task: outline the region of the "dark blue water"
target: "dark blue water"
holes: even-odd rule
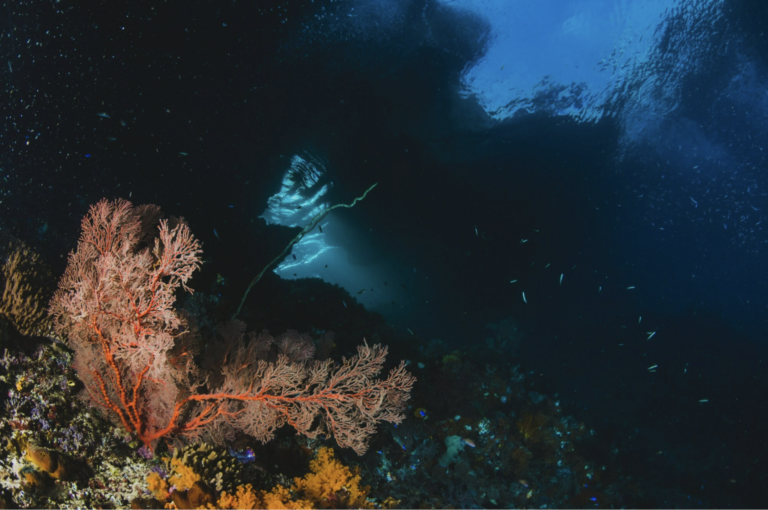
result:
[[[62,273],[87,206],[104,197],[159,204],[168,214],[184,216],[204,245],[206,264],[193,287],[222,299],[222,318],[235,309],[249,280],[290,241],[320,209],[359,197],[372,183],[378,186],[353,208],[336,210],[267,277],[246,307],[252,321],[271,329],[349,328],[369,337],[370,330],[343,315],[359,302],[401,337],[391,351],[410,357],[408,342],[438,340],[485,362],[519,364],[534,376],[538,391],[557,396],[567,412],[598,432],[594,454],[625,475],[647,480],[660,494],[624,501],[625,505],[731,507],[766,505],[766,350],[768,270],[768,7],[761,1],[582,2],[553,1],[522,7],[499,1],[379,0],[192,2],[5,2],[1,15],[0,68],[4,92],[0,138],[0,227],[43,252],[57,275]],[[483,352],[489,324],[512,319],[525,336],[515,350]],[[470,489],[462,504],[491,505]],[[665,499],[666,490],[683,498]]]

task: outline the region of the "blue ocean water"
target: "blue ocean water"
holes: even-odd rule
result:
[[[381,431],[372,450],[401,449],[411,457],[368,461],[368,472],[400,480],[402,505],[465,506],[602,506],[765,507],[766,377],[768,206],[768,4],[745,0],[378,0],[89,2],[6,3],[0,17],[4,124],[0,132],[0,230],[40,251],[58,277],[63,272],[88,206],[104,197],[158,204],[168,215],[184,217],[203,244],[204,263],[192,286],[215,305],[195,318],[203,326],[227,319],[241,305],[249,328],[337,333],[336,357],[348,356],[364,337],[388,341],[392,358],[407,359],[419,379],[406,415],[407,433]],[[479,467],[467,443],[456,443],[456,464],[442,457],[458,422],[486,456],[491,456],[488,435],[471,436],[486,419],[495,436],[512,438],[525,414],[562,412],[592,431],[578,453],[604,475],[596,489],[545,449],[526,448],[541,468],[527,470],[512,446],[497,446],[514,466]],[[528,398],[491,405],[478,403],[516,380]],[[350,204],[376,183],[365,198],[313,221],[332,205]],[[264,275],[241,304],[246,286],[265,267]],[[432,482],[442,493],[417,493]]]

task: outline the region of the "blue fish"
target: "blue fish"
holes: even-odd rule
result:
[[[247,464],[255,461],[255,452],[249,447],[244,450],[237,452],[228,447],[229,454],[237,459],[241,463]]]

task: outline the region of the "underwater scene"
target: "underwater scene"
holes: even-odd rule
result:
[[[745,0],[13,0],[0,9],[0,111],[0,508],[767,508],[768,496],[768,1]]]

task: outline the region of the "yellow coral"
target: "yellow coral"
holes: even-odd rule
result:
[[[321,508],[373,508],[366,498],[370,487],[360,487],[361,476],[356,472],[353,473],[350,469],[334,458],[334,451],[329,448],[320,448],[315,459],[310,464],[311,472],[303,478],[295,478],[293,490],[302,492],[303,496]]]
[[[225,491],[220,494],[215,506],[208,504],[207,508],[234,509],[243,509],[247,510],[264,508],[273,509],[351,508],[374,508],[367,498],[370,487],[360,485],[361,478],[357,470],[353,471],[334,458],[334,451],[329,448],[319,448],[315,459],[310,464],[311,471],[302,478],[295,478],[291,489],[277,484],[270,492],[254,490],[251,484],[238,486],[233,495]],[[201,478],[178,459],[171,459],[171,466],[174,473],[166,482],[156,473],[150,474],[147,479],[150,490],[160,499],[164,499],[168,489],[168,481],[182,491]],[[381,508],[392,508],[398,504],[397,500],[388,497]]]
[[[303,500],[293,500],[289,491],[284,487],[278,485],[268,493],[264,491],[255,492],[251,484],[244,486],[238,486],[237,491],[235,495],[230,495],[223,491],[217,503],[217,508],[224,509],[243,509],[247,510],[263,508],[274,509],[313,509],[311,502]]]
[[[394,499],[393,497],[389,496],[382,502],[380,506],[385,509],[391,509],[396,508],[400,505],[400,500]]]
[[[10,320],[22,334],[27,335],[42,333],[46,332],[49,326],[46,304],[50,295],[51,285],[53,280],[50,271],[38,254],[21,243],[17,246],[8,248],[12,251],[0,269],[0,314]]]
[[[287,488],[277,485],[271,492],[263,494],[263,508],[276,509],[310,509],[314,508],[313,504],[309,501],[299,499],[293,500],[291,495]]]
[[[167,482],[156,472],[151,472],[147,477],[147,482],[148,490],[159,500],[163,501],[167,499],[168,495],[169,486]]]
[[[192,487],[196,481],[201,481],[201,476],[194,471],[193,468],[186,466],[181,459],[174,458],[170,460],[171,470],[174,474],[168,478],[168,482],[178,490],[184,491]]]
[[[222,492],[217,503],[217,508],[224,509],[243,509],[247,510],[259,508],[262,506],[257,494],[253,490],[252,484],[244,486],[241,485],[237,487],[236,495],[231,495],[226,492]]]

